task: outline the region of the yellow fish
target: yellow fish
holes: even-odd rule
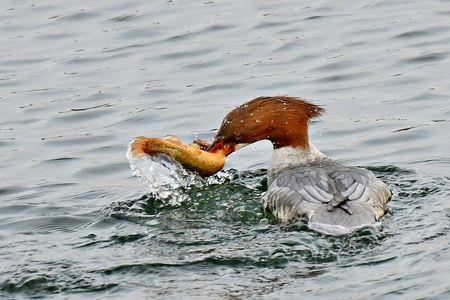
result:
[[[160,153],[167,154],[182,164],[185,168],[196,172],[203,176],[209,176],[214,174],[221,170],[225,163],[226,156],[234,150],[226,147],[218,151],[213,153],[202,150],[202,148],[206,148],[207,143],[203,141],[197,141],[191,144],[185,144],[174,136],[169,136],[162,138],[141,137],[143,136],[134,139],[131,143],[131,154],[135,157],[140,157],[143,155],[154,155]]]

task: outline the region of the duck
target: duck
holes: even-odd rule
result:
[[[258,97],[235,108],[225,116],[217,133],[210,144],[199,143],[207,151],[213,153],[220,152],[227,156],[250,144],[263,140],[268,140],[274,145],[267,174],[267,190],[262,197],[263,209],[281,223],[288,224],[300,219],[306,220],[310,229],[328,235],[339,235],[346,234],[366,226],[376,226],[387,211],[387,204],[392,196],[389,187],[368,169],[345,165],[330,158],[320,151],[309,141],[308,130],[311,120],[322,116],[325,111],[323,107],[300,98],[285,96],[272,96],[268,97]]]

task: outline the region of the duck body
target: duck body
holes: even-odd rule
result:
[[[299,218],[308,219],[308,226],[312,229],[326,234],[335,235],[345,234],[362,227],[376,224],[386,211],[386,204],[391,196],[389,188],[370,171],[366,169],[346,166],[330,159],[316,149],[312,145],[310,150],[299,149],[287,147],[274,150],[268,172],[268,189],[263,198],[263,204],[265,209],[273,214],[280,222],[285,224]]]

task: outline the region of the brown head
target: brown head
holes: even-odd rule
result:
[[[261,140],[270,140],[275,148],[279,148],[287,146],[305,148],[309,148],[308,135],[308,124],[311,119],[319,116],[324,112],[323,108],[298,98],[283,96],[276,96],[274,97],[259,97],[248,102],[234,109],[225,117],[217,134],[212,144],[209,146],[208,151],[213,152],[226,148],[228,149],[227,154],[229,154],[241,145],[249,144]]]

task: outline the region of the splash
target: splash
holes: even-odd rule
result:
[[[179,204],[185,201],[188,196],[183,192],[183,188],[198,184],[202,181],[198,175],[191,171],[184,169],[181,164],[166,154],[148,155],[143,155],[139,157],[133,155],[131,149],[131,143],[128,145],[127,156],[133,174],[143,181],[150,194],[160,199],[166,200],[174,205]]]
[[[214,175],[205,179],[196,173],[186,169],[177,161],[168,155],[164,154],[134,156],[129,143],[127,151],[127,158],[130,164],[131,169],[134,175],[138,177],[145,185],[151,195],[165,201],[171,205],[178,205],[190,199],[187,191],[193,187],[200,187],[208,185],[220,184],[230,179],[233,176],[229,172],[221,171]]]

